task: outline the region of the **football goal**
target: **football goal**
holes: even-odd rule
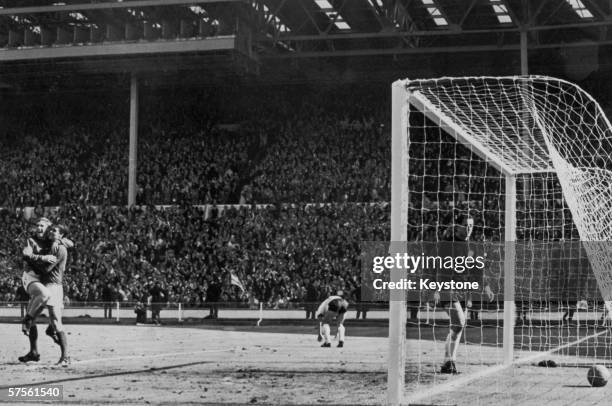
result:
[[[556,364],[561,371],[577,371],[577,367],[612,361],[612,340],[608,328],[607,306],[612,298],[612,126],[599,104],[589,94],[571,82],[544,76],[520,76],[512,77],[470,77],[396,81],[392,87],[392,164],[391,241],[399,242],[422,241],[456,241],[456,227],[467,227],[470,232],[462,234],[461,241],[469,240],[483,245],[488,258],[481,286],[488,286],[494,297],[476,291],[457,298],[466,321],[453,360],[460,375],[441,368],[446,359],[450,327],[449,308],[454,305],[426,292],[408,295],[402,291],[393,291],[390,303],[388,393],[388,403],[481,404],[495,404],[495,393],[508,392],[510,386],[548,385],[550,377],[543,371]],[[390,275],[398,281],[402,274],[397,270]]]

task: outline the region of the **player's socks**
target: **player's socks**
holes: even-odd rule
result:
[[[58,335],[56,331],[52,325],[49,325],[46,330],[46,334],[50,337],[51,337],[54,342],[58,345],[60,345],[60,343]]]
[[[457,356],[458,349],[459,347],[462,334],[462,330],[461,332],[457,333],[455,339],[452,341],[451,346],[451,359],[453,362],[453,366],[454,364],[454,360],[456,360]]]
[[[345,338],[345,328],[343,325],[339,325],[338,328],[338,337],[340,342],[344,342]]]
[[[27,314],[22,321],[22,331],[25,335],[29,335],[30,330],[32,326],[33,318],[28,314]]]
[[[30,352],[33,353],[38,354],[37,345],[38,334],[37,327],[36,325],[31,325],[30,328],[28,336],[30,344]]]
[[[323,341],[327,344],[331,343],[330,342],[330,328],[329,324],[323,324],[323,337],[325,341]]]
[[[451,361],[456,359],[456,355],[459,345],[462,332],[454,333],[454,339],[451,331],[447,337],[445,344],[445,354],[444,358],[445,362]]]
[[[443,374],[458,374],[454,361],[449,360],[444,363],[441,368],[440,372]]]
[[[59,343],[61,351],[61,358],[67,358],[67,353],[68,347],[66,333],[63,331],[57,333],[59,341]]]

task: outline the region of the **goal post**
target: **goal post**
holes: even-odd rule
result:
[[[408,183],[408,144],[409,140],[407,123],[409,107],[406,102],[407,98],[407,90],[403,83],[397,81],[392,88],[392,131],[391,182],[393,186],[391,192],[391,241],[389,249],[390,254],[401,251],[403,245],[407,244],[407,221],[409,196]],[[406,296],[404,290],[390,290],[389,306],[388,383],[387,403],[391,405],[400,405],[405,387],[406,339],[405,323],[406,319]],[[394,282],[402,280],[403,274],[400,269],[391,269],[390,280]]]
[[[501,298],[496,307],[482,302],[464,312],[477,314],[471,321],[480,331],[470,334],[470,342],[464,337],[465,368],[489,365],[504,367],[556,351],[552,345],[565,350],[576,345],[575,358],[596,355],[602,332],[562,330],[557,318],[578,295],[570,290],[596,285],[597,295],[592,293],[589,318],[597,320],[601,311],[600,301],[612,301],[612,255],[602,244],[612,239],[612,126],[596,101],[579,87],[567,81],[543,76],[510,76],[506,77],[466,77],[395,81],[392,86],[391,221],[391,254],[406,247],[409,241],[439,241],[445,229],[454,229],[460,221],[476,222],[472,238],[487,243],[499,243],[503,253],[496,268],[497,296]],[[446,380],[439,377],[439,364],[444,347],[442,328],[448,329],[447,315],[427,313],[427,327],[418,319],[412,325],[416,333],[406,337],[406,297],[403,291],[391,290],[390,295],[387,403],[393,405],[401,404],[406,392]],[[536,332],[532,327],[516,326],[517,314],[527,314],[541,321]],[[554,255],[546,244],[568,241],[588,243],[578,248],[556,249]],[[577,276],[564,271],[575,264],[582,264]],[[390,277],[394,282],[403,276],[400,270],[392,270]],[[414,351],[419,353],[419,360],[406,362]],[[561,252],[564,258],[548,258]],[[527,308],[516,308],[526,302]],[[519,254],[517,246],[524,243]]]
[[[514,332],[515,310],[514,301],[511,299],[515,297],[515,249],[514,245],[516,240],[516,175],[505,175],[505,206],[504,210],[505,218],[504,224],[505,228],[504,239],[505,244],[504,255],[504,298],[509,300],[504,300],[503,329],[503,361],[504,365],[511,365],[514,355]]]

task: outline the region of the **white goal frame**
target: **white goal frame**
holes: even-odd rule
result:
[[[516,177],[520,172],[515,171],[497,159],[486,149],[441,112],[436,109],[428,100],[417,92],[412,92],[407,89],[408,80],[398,80],[392,84],[392,100],[391,131],[392,138],[391,169],[391,252],[407,245],[407,228],[409,197],[408,179],[409,175],[408,155],[409,147],[409,128],[408,121],[410,104],[417,109],[458,141],[467,146],[490,165],[500,171],[505,177],[505,213],[504,296],[503,335],[503,365],[510,365],[513,361],[515,306],[514,298],[515,280],[515,250],[514,243],[516,239]],[[404,394],[406,357],[406,305],[405,292],[401,290],[391,290],[390,294],[387,403],[394,406],[402,403]],[[404,273],[397,268],[390,273],[391,282],[400,281]]]

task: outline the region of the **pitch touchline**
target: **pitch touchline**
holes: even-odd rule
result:
[[[514,365],[527,363],[560,350],[580,343],[586,340],[600,336],[609,331],[606,330],[592,335],[555,348],[545,352],[541,352],[519,359],[508,365],[499,365],[487,368],[479,372],[463,376],[446,383],[433,387],[430,389],[415,395],[405,398],[402,403],[408,403],[408,404],[421,401],[426,398],[432,397],[467,384],[472,381],[483,377],[487,375],[499,372]]]
[[[82,364],[95,362],[108,361],[122,360],[133,359],[156,358],[170,357],[173,356],[190,355],[210,353],[227,352],[236,350],[236,348],[230,348],[232,349],[210,350],[205,350],[185,352],[169,353],[156,354],[146,355],[122,356],[118,357],[106,358],[100,358],[85,360],[73,361],[72,364]]]

